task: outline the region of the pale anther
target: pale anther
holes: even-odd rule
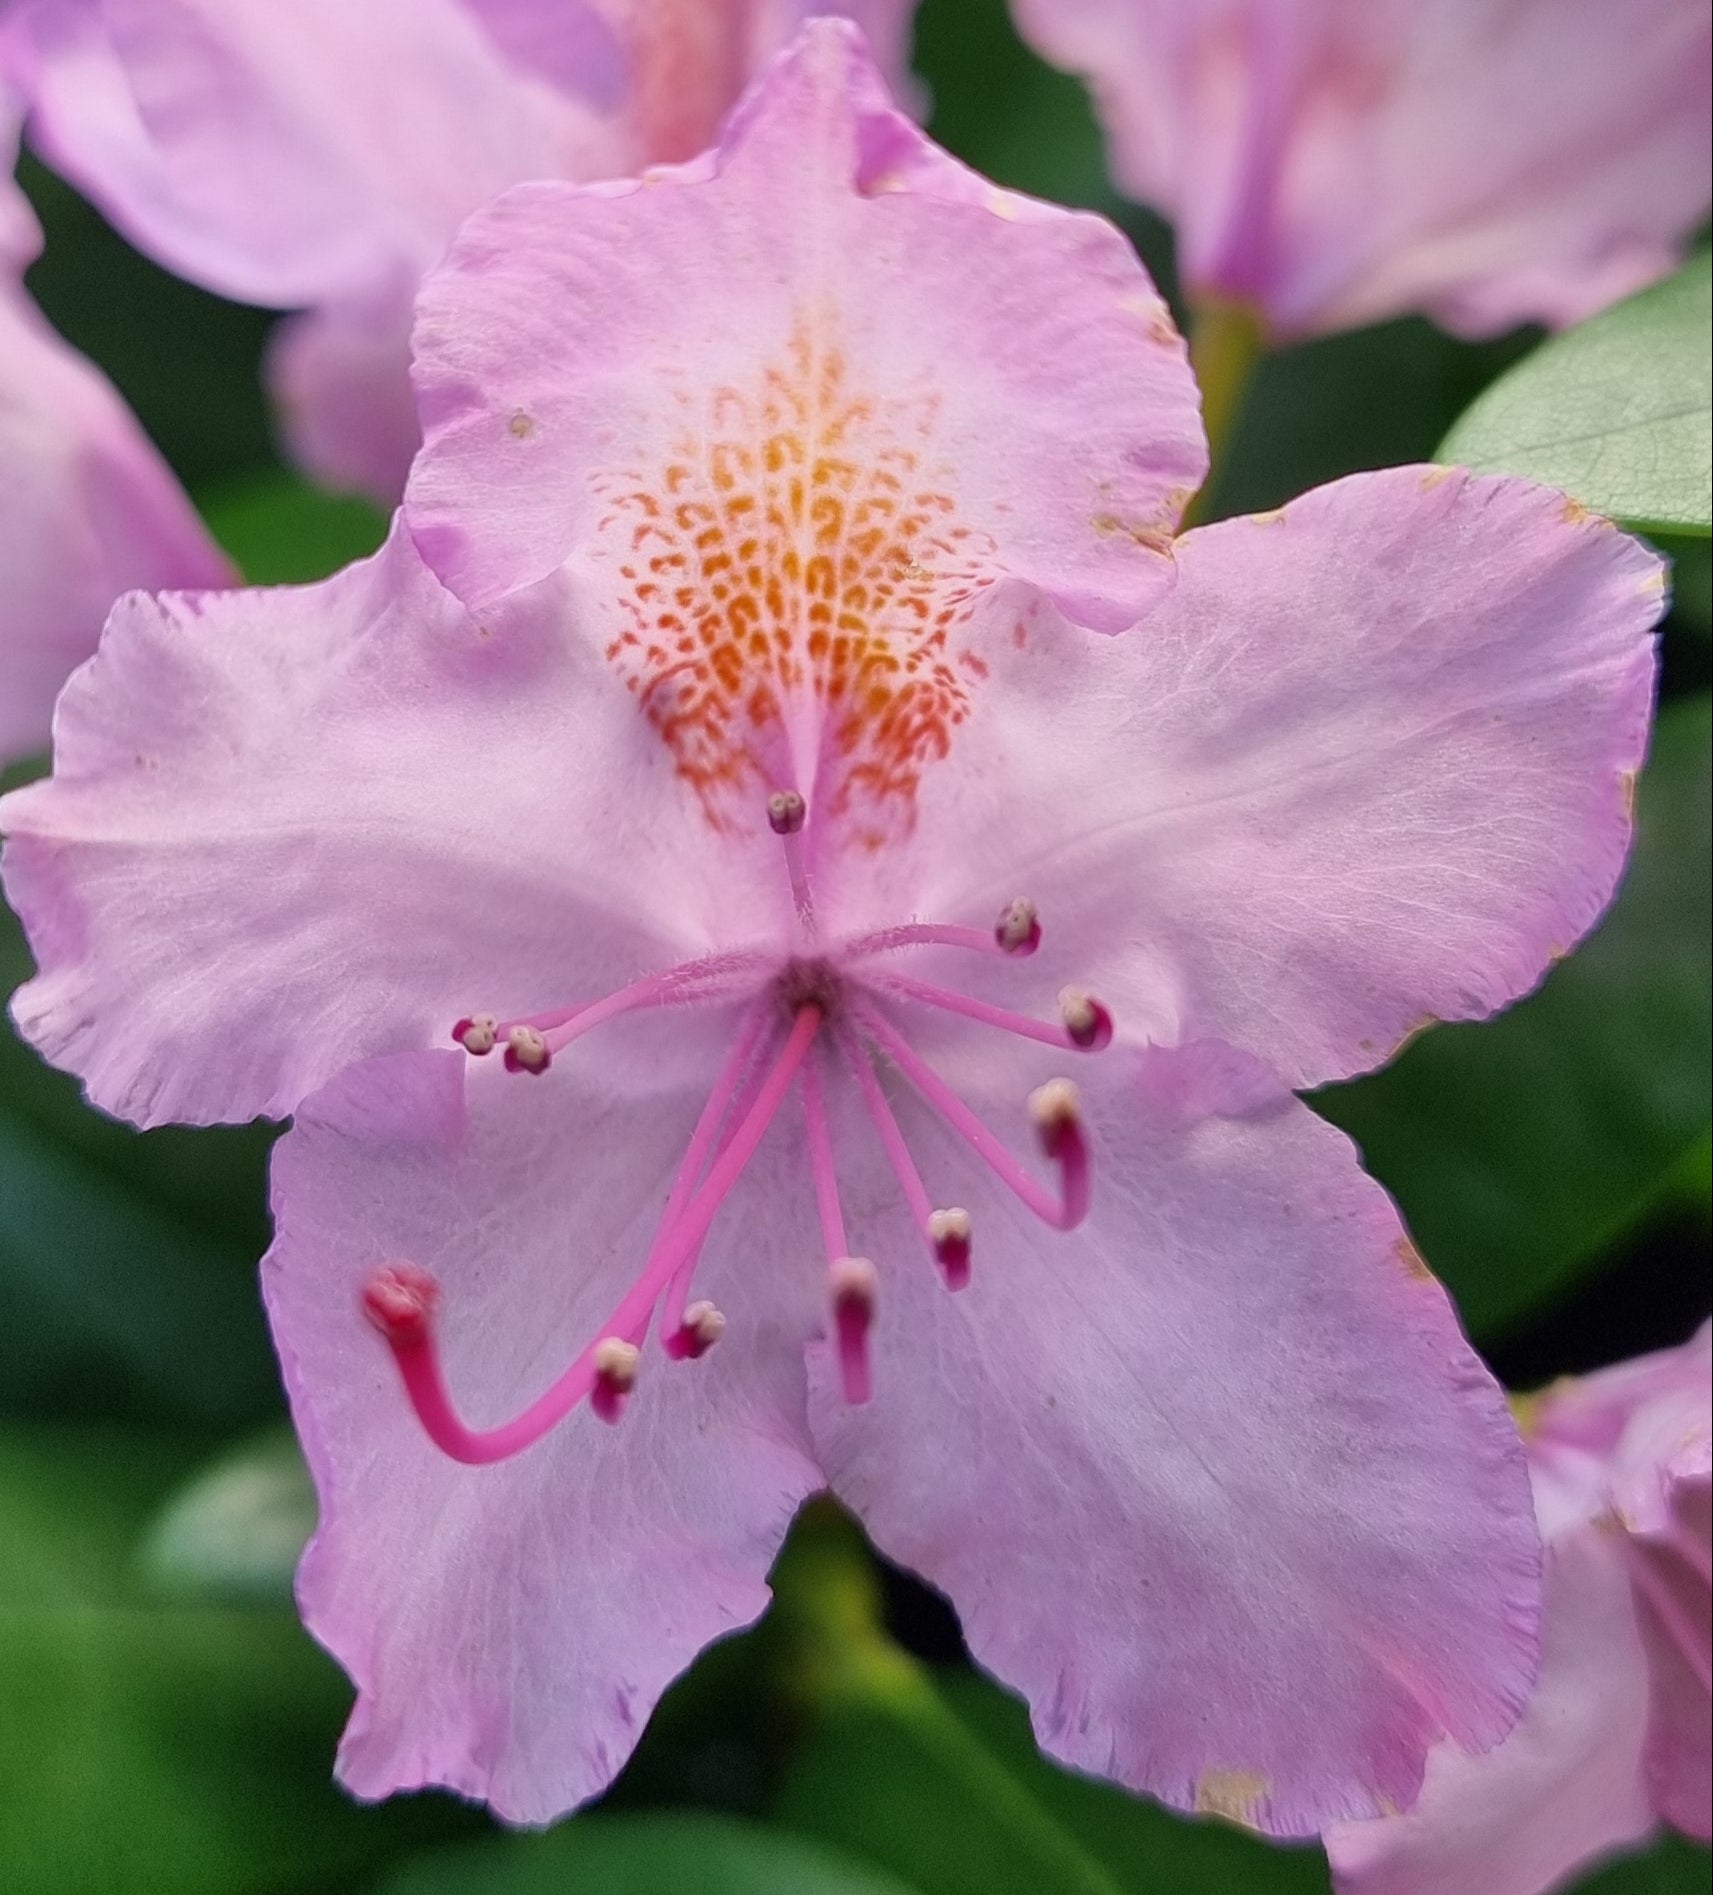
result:
[[[505,1063],[508,1070],[539,1074],[546,1071],[551,1061],[551,1052],[542,1033],[535,1028],[519,1025],[510,1029],[506,1041]]]
[[[703,1300],[691,1304],[685,1311],[681,1326],[666,1341],[668,1353],[681,1360],[694,1360],[707,1353],[722,1337],[727,1325],[723,1313],[711,1302]]]
[[[1066,986],[1059,995],[1060,1010],[1067,1035],[1075,1045],[1084,1050],[1099,1050],[1110,1043],[1113,1033],[1112,1016],[1104,1005],[1082,989]]]
[[[965,1288],[969,1280],[972,1239],[972,1221],[969,1213],[960,1206],[934,1210],[927,1221],[926,1233],[949,1290]]]
[[[1015,956],[1032,955],[1040,945],[1042,932],[1035,904],[1026,898],[1018,898],[1010,903],[1002,912],[995,926],[995,941],[1003,953]]]
[[[494,1049],[499,1037],[499,1022],[493,1014],[478,1013],[459,1020],[452,1029],[452,1037],[467,1052],[478,1057],[485,1056]]]
[[[791,836],[801,832],[806,822],[807,805],[801,794],[793,790],[776,792],[769,797],[767,806],[769,825],[778,836]]]
[[[626,1399],[636,1385],[641,1358],[640,1351],[636,1346],[619,1338],[609,1336],[597,1344],[591,1356],[596,1378],[590,1394],[590,1406],[599,1419],[610,1424],[620,1419]]]
[[[1056,1078],[1045,1083],[1030,1094],[1028,1104],[1030,1115],[1050,1156],[1063,1135],[1080,1127],[1080,1096],[1074,1083],[1065,1078]]]
[[[865,1258],[847,1256],[834,1261],[830,1268],[829,1281],[835,1306],[841,1311],[860,1311],[866,1316],[872,1314],[878,1297],[878,1273],[873,1263]]]

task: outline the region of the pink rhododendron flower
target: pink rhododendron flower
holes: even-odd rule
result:
[[[605,179],[689,157],[707,146],[744,85],[807,14],[831,11],[855,16],[902,72],[915,0],[360,0],[18,0],[1,54],[29,88],[33,142],[144,251],[184,276],[235,299],[306,312],[279,329],[268,369],[290,451],[318,477],[395,500],[419,437],[408,381],[408,342],[413,292],[465,216],[508,186],[533,178]]]
[[[1461,334],[1490,334],[1525,320],[1572,323],[1663,274],[1708,209],[1712,26],[1705,0],[1396,0],[1013,0],[1021,30],[1046,57],[1089,78],[1105,123],[1119,187],[1176,223],[1181,271],[1192,294],[1251,305],[1277,341],[1424,310]]]
[[[1404,1818],[1339,1827],[1327,1839],[1340,1895],[1544,1895],[1579,1868],[1649,1836],[1663,1821],[1705,1842],[1713,1803],[1713,1749],[1709,1693],[1713,1665],[1713,1354],[1706,1326],[1689,1344],[1549,1389],[1532,1408],[1526,1432],[1538,1516],[1547,1547],[1545,1650],[1540,1687],[1516,1730],[1496,1751],[1476,1759],[1446,1747],[1431,1757],[1421,1803]]]
[[[11,179],[17,120],[0,91],[0,763],[47,749],[53,703],[68,673],[93,651],[108,609],[130,587],[212,587],[226,582],[230,573],[175,481],[110,383],[51,330],[22,287],[22,273],[40,248],[40,233],[26,201]]]
[[[362,1796],[438,1782],[542,1821],[606,1785],[667,1682],[709,1641],[761,1612],[768,1566],[802,1497],[830,1484],[890,1553],[951,1595],[978,1660],[1025,1694],[1051,1753],[1164,1798],[1296,1835],[1412,1800],[1435,1741],[1488,1748],[1512,1727],[1535,1678],[1539,1553],[1521,1448],[1502,1401],[1353,1148],[1288,1091],[1378,1065],[1424,1018],[1482,1016],[1525,990],[1597,917],[1621,868],[1649,713],[1661,570],[1651,553],[1540,488],[1419,467],[1362,477],[1174,542],[1172,524],[1206,466],[1183,349],[1134,256],[1105,223],[999,193],[937,151],[888,102],[853,33],[823,22],[775,67],[706,162],[630,189],[526,185],[476,217],[425,289],[417,341],[427,437],[403,523],[379,556],[315,588],[133,603],[63,700],[56,778],[5,801],[7,883],[40,959],[15,1017],[104,1107],[146,1122],[297,1112],[278,1156],[266,1297],[324,1513],[300,1580],[304,1616],[359,1684],[340,1774]]]

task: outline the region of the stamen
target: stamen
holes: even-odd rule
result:
[[[813,907],[802,838],[806,826],[808,810],[806,801],[797,790],[777,791],[769,797],[767,808],[770,828],[782,839],[795,908],[806,917]]]
[[[507,1070],[513,1072],[526,1072],[537,1075],[544,1073],[551,1063],[552,1051],[545,1037],[535,1028],[521,1025],[512,1027],[507,1034],[504,1061]]]
[[[831,1260],[843,1258],[847,1250],[846,1233],[839,1196],[830,1129],[826,1115],[819,1074],[814,1061],[810,1059],[804,1065],[801,1078],[811,1172],[826,1253]]]
[[[878,1276],[873,1263],[864,1258],[841,1256],[831,1266],[829,1276],[836,1346],[844,1395],[850,1405],[865,1405],[872,1397],[872,1371],[868,1339],[878,1298]]]
[[[492,1052],[499,1039],[499,1022],[493,1014],[480,1013],[459,1020],[452,1029],[452,1038],[473,1056],[482,1057]]]
[[[986,1024],[1044,1044],[1096,1051],[1111,1042],[1112,1018],[1105,1008],[1077,990],[1067,988],[1060,998],[1064,1024],[1059,1026],[954,991],[944,990],[905,976],[883,975],[876,984],[904,998]],[[1066,998],[1074,993],[1081,1003],[1075,1023]]]
[[[907,1205],[945,1277],[948,1289],[957,1290],[968,1285],[971,1229],[967,1211],[934,1209],[905,1139],[866,1052],[849,1032],[841,1032],[839,1039]]]
[[[668,1354],[677,1360],[695,1360],[706,1354],[724,1335],[727,1320],[712,1302],[701,1300],[689,1306],[680,1322],[666,1334],[665,1347]]]
[[[591,1407],[598,1418],[609,1425],[616,1423],[621,1417],[626,1400],[636,1385],[641,1361],[640,1350],[634,1345],[617,1337],[607,1337],[596,1345],[592,1357],[595,1379],[591,1395]]]
[[[1082,1125],[1078,1090],[1071,1081],[1061,1078],[1048,1081],[1029,1096],[1029,1107],[1044,1153],[1060,1167],[1061,1189],[1069,1228],[1081,1222],[1087,1213],[1090,1193],[1090,1169],[1088,1147]]]
[[[800,793],[791,790],[773,793],[768,800],[768,820],[775,834],[784,837],[795,835],[801,832],[806,823],[807,805]]]
[[[983,953],[1025,957],[1036,952],[1043,936],[1034,903],[1022,898],[1008,905],[992,930],[955,924],[919,923],[900,924],[860,937],[844,946],[843,958],[855,958],[922,945],[945,945]]]
[[[726,955],[680,965],[663,973],[643,977],[593,1003],[571,1011],[543,1035],[550,1053],[559,1053],[576,1040],[603,1023],[631,1011],[655,1008],[684,1000],[702,982],[756,957]]]
[[[863,1010],[862,1029],[882,1048],[922,1095],[1028,1208],[1054,1228],[1070,1231],[1086,1217],[1089,1203],[1089,1157],[1076,1112],[1076,1089],[1066,1080],[1055,1081],[1032,1096],[1031,1107],[1048,1153],[1061,1170],[1059,1195],[1044,1190],[1019,1164],[1003,1144],[948,1085],[914,1051],[906,1040],[875,1011]]]
[[[695,1186],[719,1128],[733,1105],[740,1085],[750,1067],[769,1014],[765,1005],[753,1008],[741,1028],[707,1098],[670,1191],[655,1241],[662,1242],[678,1219]],[[690,1253],[668,1286],[661,1311],[661,1330],[668,1352],[680,1359],[692,1359],[704,1352],[681,1334],[690,1317],[686,1307],[701,1247],[699,1243]],[[747,1112],[750,1101],[745,1102],[738,1117]]]
[[[966,1288],[970,1279],[970,1262],[972,1243],[972,1221],[968,1212],[959,1206],[935,1211],[928,1218],[927,1233],[949,1289],[955,1291]]]
[[[1001,951],[1007,955],[1025,957],[1034,954],[1040,946],[1042,932],[1035,903],[1021,896],[1009,904],[1001,914],[995,928],[995,940]]]
[[[807,1005],[799,1009],[784,1046],[739,1127],[665,1239],[657,1245],[639,1277],[602,1328],[599,1340],[585,1349],[547,1391],[513,1420],[488,1431],[471,1431],[456,1414],[445,1388],[432,1332],[437,1290],[432,1278],[411,1266],[389,1265],[376,1272],[363,1292],[363,1308],[391,1346],[409,1399],[425,1431],[443,1452],[465,1464],[485,1464],[507,1459],[536,1443],[594,1389],[604,1370],[610,1377],[617,1364],[606,1344],[629,1337],[646,1321],[663,1287],[697,1247],[762,1140],[802,1066],[823,1020],[819,1008]]]
[[[1059,1004],[1067,1036],[1074,1045],[1083,1050],[1101,1050],[1110,1044],[1113,1036],[1113,1021],[1110,1011],[1100,1002],[1083,990],[1075,987],[1065,987],[1059,995]]]

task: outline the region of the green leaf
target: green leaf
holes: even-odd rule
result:
[[[728,1818],[687,1812],[613,1817],[594,1815],[572,1819],[546,1835],[509,1837],[447,1850],[402,1864],[382,1881],[375,1895],[569,1895],[586,1889],[604,1895],[843,1895],[915,1895],[912,1886],[796,1837]]]
[[[154,1593],[175,1600],[290,1606],[296,1562],[316,1522],[316,1502],[310,1476],[290,1428],[271,1429],[225,1453],[176,1492],[150,1528],[141,1548],[142,1568]]]
[[[29,1895],[260,1895],[336,1884],[461,1822],[456,1810],[436,1801],[360,1810],[332,1785],[329,1769],[350,1691],[287,1612],[153,1604],[139,1574],[135,1542],[145,1520],[196,1464],[201,1445],[127,1431],[0,1430],[0,1811],[0,1886]]]
[[[287,472],[277,470],[199,492],[199,506],[211,532],[253,586],[317,581],[376,550],[386,536],[387,520],[371,502],[357,495],[328,493]]]
[[[1713,406],[1713,268],[1704,249],[1674,276],[1544,344],[1478,400],[1455,426],[1439,451],[1441,461],[1529,477],[1560,489],[1600,513],[1640,527],[1706,533],[1713,529]]]
[[[139,1133],[89,1109],[71,1076],[53,1070],[10,1033],[0,1027],[0,1414],[88,1418],[134,1416],[195,1423],[256,1421],[279,1410],[278,1381],[257,1294],[255,1266],[268,1238],[264,1171],[275,1128],[262,1126]],[[12,914],[0,907],[0,992],[11,992],[30,972],[29,957]]]
[[[1019,1854],[1011,1835],[993,1823],[985,1798],[972,1790],[969,1770],[948,1768],[941,1754],[918,1743],[878,1706],[845,1702],[819,1721],[796,1757],[778,1808],[779,1818],[916,1878],[926,1895],[1033,1895],[1060,1884],[1043,1881],[1039,1863]],[[936,1694],[960,1727],[963,1744],[979,1746],[990,1770],[1002,1773],[1101,1866],[1112,1887],[1126,1895],[1227,1895],[1235,1889],[1291,1895],[1327,1895],[1327,1875],[1319,1850],[1281,1849],[1219,1822],[1186,1820],[1111,1785],[1057,1768],[1036,1751],[1022,1705],[976,1673],[947,1670],[935,1675]]]
[[[1650,1208],[1708,1129],[1712,1011],[1709,1002],[1709,701],[1704,697],[1668,708],[1657,722],[1653,754],[1640,784],[1637,843],[1625,883],[1608,917],[1535,994],[1493,1022],[1435,1027],[1382,1074],[1316,1094],[1315,1108],[1355,1136],[1373,1173],[1396,1195],[1429,1263],[1452,1290],[1470,1327],[1489,1335],[1562,1286]]]
[[[1609,1864],[1574,1885],[1573,1895],[1708,1895],[1710,1884],[1709,1851],[1675,1836],[1666,1838],[1643,1853]]]

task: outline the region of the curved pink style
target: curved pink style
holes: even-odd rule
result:
[[[1573,323],[1668,271],[1707,211],[1713,25],[1701,0],[1294,0],[1012,0],[1019,27],[1045,57],[1088,78],[1107,130],[1112,168],[1120,187],[1174,221],[1184,282],[1197,299],[1220,298],[1252,307],[1276,341],[1294,339],[1422,310],[1464,335],[1491,334],[1521,322]]]
[[[10,180],[14,119],[0,88],[0,764],[48,750],[53,703],[68,674],[92,652],[114,600],[132,588],[215,587],[233,576],[174,479],[114,389],[92,365],[59,339],[31,302],[20,279],[39,248],[40,234],[26,201]]]
[[[1424,1016],[1478,1017],[1524,992],[1595,921],[1621,870],[1650,711],[1660,562],[1543,489],[1414,467],[1340,483],[1265,519],[1175,535],[1206,461],[1183,347],[1131,252],[1104,223],[1001,193],[941,154],[893,107],[854,32],[822,21],[773,68],[707,159],[635,186],[524,185],[472,219],[424,292],[417,358],[427,444],[384,551],[318,587],[128,604],[62,703],[56,778],[0,803],[5,876],[41,966],[13,1003],[22,1029],[108,1108],[146,1122],[295,1115],[277,1156],[268,1306],[324,1509],[299,1585],[306,1620],[359,1686],[339,1772],[359,1795],[442,1782],[536,1823],[604,1788],[666,1682],[709,1640],[761,1611],[769,1562],[802,1495],[830,1483],[889,1550],[949,1592],[984,1663],[1023,1692],[1053,1753],[1167,1799],[1293,1835],[1412,1802],[1433,1745],[1493,1746],[1513,1725],[1535,1680],[1540,1550],[1517,1433],[1381,1192],[1289,1088],[1377,1064]]]
[[[831,7],[794,0],[290,0],[15,0],[0,35],[0,62],[29,94],[33,143],[149,256],[225,296],[303,312],[278,331],[268,370],[289,447],[313,475],[395,501],[418,438],[407,373],[411,299],[464,217],[507,186],[533,178],[607,178],[690,157],[707,146],[746,85],[809,12],[846,12],[863,23],[892,71],[904,72],[914,0],[851,0]]]
[[[1688,1343],[1548,1390],[1528,1407],[1525,1436],[1548,1561],[1542,1682],[1515,1732],[1484,1758],[1443,1749],[1430,1758],[1422,1799],[1408,1816],[1336,1829],[1326,1839],[1339,1895],[1462,1895],[1475,1886],[1494,1895],[1546,1895],[1579,1870],[1647,1839],[1663,1823],[1706,1842],[1713,1799],[1713,1629],[1713,1348],[1707,1325]]]

